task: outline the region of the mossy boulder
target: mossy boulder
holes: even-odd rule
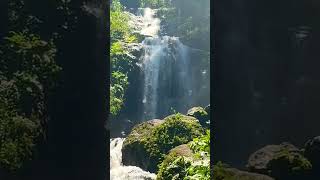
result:
[[[218,162],[215,166],[214,164],[213,173],[213,179],[216,180],[274,180],[274,179],[268,176],[256,173],[252,173],[244,171],[241,171],[237,169],[229,167],[230,166]]]
[[[157,165],[163,160],[165,155],[173,148],[182,144],[186,144],[194,138],[200,136],[204,133],[204,129],[201,126],[198,120],[192,117],[183,115],[178,113],[167,117],[163,120],[149,121],[135,126],[124,142],[122,150],[123,158],[123,165],[132,165],[137,166],[141,168],[150,172],[156,172],[158,169]]]
[[[169,151],[168,156],[167,154],[159,167],[159,170],[157,174],[157,180],[169,180],[190,179],[204,179],[202,180],[210,179],[210,157],[201,158],[197,157],[195,153],[190,149],[190,145],[185,144],[178,146]]]
[[[194,155],[192,150],[191,150],[189,145],[187,144],[183,144],[181,145],[180,145],[174,148],[169,151],[169,154],[174,154],[178,156],[192,157]]]
[[[206,128],[209,128],[210,124],[209,125],[210,116],[208,112],[207,111],[206,112],[204,108],[200,107],[194,107],[190,109],[189,109],[187,113],[187,115],[195,118],[198,119],[201,125]]]
[[[193,153],[192,151],[187,144],[183,144],[183,145],[178,146],[170,151],[165,157],[162,163],[160,164],[158,173],[157,174],[157,180],[182,179],[184,178],[187,172],[185,168],[190,166],[193,158]]]
[[[293,179],[306,178],[310,174],[312,167],[311,163],[302,155],[300,150],[291,144],[287,143],[283,143],[279,145],[270,145],[266,146],[252,154],[249,159],[247,166],[251,172],[255,172],[265,174],[276,178],[277,179]]]

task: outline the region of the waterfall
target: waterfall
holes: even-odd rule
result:
[[[141,16],[142,27],[140,33],[148,36],[142,43],[144,52],[141,58],[142,64],[142,68],[144,79],[143,106],[143,111],[142,120],[145,120],[157,118],[161,118],[175,111],[181,112],[185,113],[192,103],[193,83],[191,68],[189,54],[189,48],[181,43],[177,37],[159,36],[160,26],[160,19],[155,17],[156,10],[153,10],[149,8],[145,8]]]
[[[140,121],[144,121],[157,118],[162,118],[173,113],[173,109],[178,112],[186,113],[187,110],[198,103],[197,99],[199,92],[199,86],[203,81],[194,75],[198,74],[202,75],[201,71],[193,66],[191,59],[192,49],[181,43],[178,37],[160,36],[160,19],[155,17],[157,10],[148,8],[138,9],[137,15],[129,14],[131,17],[131,23],[133,30],[146,37],[142,43],[143,51],[140,60],[140,64],[142,74],[140,78],[143,82],[143,95],[142,99],[143,109],[143,113]],[[111,180],[151,180],[156,179],[156,175],[142,170],[141,168],[133,166],[122,166],[122,146],[125,139],[121,138],[110,139],[110,152]],[[205,83],[205,88],[209,85]],[[205,100],[208,100],[207,95]]]
[[[143,171],[141,168],[133,166],[123,166],[122,163],[122,155],[121,151],[123,143],[125,139],[123,138],[116,138],[110,140],[110,174],[111,180],[152,180],[156,179],[156,175],[148,172]]]
[[[141,57],[144,80],[143,105],[144,103],[143,114],[143,120],[158,118],[161,118],[173,112],[173,110],[184,113],[190,108],[192,103],[193,85],[192,72],[190,69],[190,61],[188,53],[188,47],[182,44],[177,37],[171,37],[167,36],[159,37],[148,37],[143,41],[144,55]]]

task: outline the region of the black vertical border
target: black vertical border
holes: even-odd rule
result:
[[[105,13],[106,13],[107,33],[106,37],[107,37],[107,60],[107,71],[106,69],[107,75],[106,85],[107,87],[107,106],[106,104],[107,109],[107,113],[108,113],[107,117],[108,119],[106,123],[107,132],[107,136],[109,141],[107,143],[107,163],[106,167],[107,173],[106,172],[107,178],[108,179],[110,179],[110,169],[111,171],[110,162],[110,135],[109,122],[110,104],[110,77],[111,79],[110,72],[111,74],[110,67],[111,60],[110,53],[111,46],[110,31],[110,11],[111,1],[113,0],[106,0],[108,4],[107,5]]]
[[[210,2],[210,73],[211,71],[210,78],[210,128],[210,159],[211,179],[213,179],[213,175],[214,173],[213,171],[215,156],[214,150],[216,137],[215,134],[215,121],[216,123],[215,116],[215,110],[216,100],[215,96],[216,88],[215,82],[216,82],[217,73],[215,63],[216,56],[215,47],[215,43],[216,27],[216,20],[215,11],[216,1],[214,0]]]

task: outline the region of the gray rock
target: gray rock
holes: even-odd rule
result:
[[[194,107],[190,109],[189,109],[187,113],[188,116],[191,116],[199,120],[200,123],[203,127],[208,128],[209,128],[210,124],[208,122],[210,119],[210,115],[206,112],[204,108],[200,107]]]
[[[250,156],[248,161],[247,168],[252,172],[264,174],[274,177],[277,179],[286,179],[294,177],[294,178],[299,177],[303,177],[307,176],[310,172],[312,168],[311,163],[302,155],[300,150],[292,144],[287,143],[283,143],[279,145],[269,145],[262,148],[255,152]]]
[[[304,154],[306,158],[310,161],[315,169],[320,169],[320,136],[317,136],[312,139],[308,140],[305,145]]]

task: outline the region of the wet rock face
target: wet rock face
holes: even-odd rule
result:
[[[307,159],[312,163],[313,167],[315,170],[319,170],[320,168],[320,136],[318,136],[314,138],[309,140],[305,145],[305,147],[304,154]]]
[[[311,171],[312,167],[311,163],[304,157],[302,156],[301,151],[293,145],[288,143],[283,143],[279,145],[269,145],[262,148],[255,152],[250,156],[248,161],[247,168],[252,172],[254,172],[269,175],[278,179],[299,178],[304,178],[308,176]]]

